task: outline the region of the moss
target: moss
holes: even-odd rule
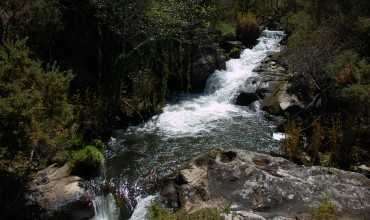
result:
[[[90,176],[98,172],[104,160],[104,157],[102,153],[94,146],[89,145],[80,150],[74,151],[71,152],[71,156],[69,162],[69,164],[71,168],[72,173],[82,176]]]
[[[320,206],[312,211],[312,219],[315,220],[333,220],[337,219],[335,207],[328,199],[325,199],[320,205]]]
[[[156,204],[152,206],[151,205],[149,212],[149,219],[152,220],[221,220],[220,212],[216,209],[202,209],[193,213],[189,214],[184,211],[185,210],[180,210],[174,213],[172,213]]]

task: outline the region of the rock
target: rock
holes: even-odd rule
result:
[[[304,107],[303,103],[299,101],[297,97],[294,95],[292,95],[287,92],[289,85],[287,82],[281,82],[280,84],[275,87],[274,92],[270,95],[264,98],[262,102],[262,109],[265,111],[269,112],[270,114],[279,115],[286,113],[291,114],[289,115],[299,114],[304,108]]]
[[[296,97],[290,97],[286,91],[286,87],[283,87],[286,83],[287,72],[284,67],[281,66],[276,62],[269,58],[253,71],[259,74],[254,77],[249,78],[241,89],[241,93],[237,96],[235,100],[235,104],[243,106],[248,106],[252,103],[258,100],[262,100],[262,107],[268,112],[276,115],[281,114],[285,111],[300,111],[295,109],[296,106],[303,107]],[[284,93],[280,92],[281,88],[285,88]]]
[[[223,215],[229,219],[235,220],[244,219],[311,219],[312,208],[316,208],[327,199],[335,206],[339,219],[370,219],[370,180],[361,174],[323,167],[311,167],[299,166],[283,158],[241,150],[214,150],[196,157],[185,165],[176,173],[166,178],[161,185],[165,189],[167,184],[172,184],[170,198],[162,195],[161,199],[168,204],[179,203],[177,206],[182,208],[189,212],[193,212],[203,208],[218,208],[222,210],[229,204],[230,213]]]
[[[246,93],[242,92],[244,93],[239,94],[235,102],[236,105],[243,106],[248,106],[259,99],[258,95],[255,93]]]
[[[203,92],[208,78],[215,70],[220,69],[226,69],[226,58],[224,55],[224,51],[216,44],[212,45],[207,45],[209,46],[199,48],[197,54],[194,58],[195,62],[192,63],[192,69],[190,77],[191,84],[193,92]]]
[[[76,176],[71,176],[68,164],[65,165],[59,168],[54,164],[45,169],[40,171],[34,176],[32,181],[29,184],[30,195],[29,196],[31,203],[39,207],[47,213],[46,220],[55,216],[62,217],[65,219],[77,220],[88,219],[94,216],[94,210],[87,192],[82,186],[82,179]]]
[[[357,166],[355,169],[356,171],[365,175],[368,177],[370,177],[370,167],[365,165],[364,163],[363,165]]]
[[[241,50],[240,48],[233,48],[228,55],[229,58],[232,59],[239,59],[242,51]]]
[[[221,42],[221,46],[225,51],[230,52],[232,49],[237,48],[241,50],[246,48],[241,41],[231,40],[226,40],[228,41]]]
[[[224,214],[221,216],[223,216],[225,220],[266,220],[265,218],[252,212],[240,211],[233,211],[228,214]]]
[[[305,109],[305,105],[299,100],[297,96],[288,92],[289,85],[288,80],[289,75],[285,68],[277,62],[271,59],[272,58],[267,58],[259,67],[253,70],[259,74],[259,78],[256,84],[258,85],[256,89],[256,93],[258,96],[263,98],[261,108],[271,114],[276,115],[282,115],[286,113],[291,115],[298,114]]]

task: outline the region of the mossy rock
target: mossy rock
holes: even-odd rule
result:
[[[239,59],[241,54],[241,48],[235,47],[230,51],[230,52],[228,56],[229,56],[229,58],[235,59]]]
[[[155,204],[150,207],[149,212],[149,220],[219,220],[223,219],[219,210],[215,209],[202,209],[195,212],[189,214],[184,210],[180,210],[174,213],[171,212],[163,208],[157,204]]]
[[[89,145],[80,150],[74,151],[71,153],[71,157],[69,163],[71,170],[72,173],[79,176],[88,177],[93,176],[99,172],[101,167],[104,160],[104,156],[101,151],[100,151],[94,146]]]

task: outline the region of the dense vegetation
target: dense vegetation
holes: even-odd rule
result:
[[[287,48],[280,55],[279,60],[292,74],[290,91],[298,96],[308,107],[297,115],[290,115],[285,127],[288,137],[282,148],[288,157],[300,162],[306,152],[310,157],[309,163],[352,169],[358,164],[369,160],[370,114],[370,2],[366,0],[238,0],[234,1],[190,0],[18,0],[1,0],[0,5],[0,178],[4,188],[0,190],[1,206],[13,199],[18,201],[19,197],[10,193],[35,171],[53,163],[69,163],[77,174],[86,174],[88,170],[99,168],[102,160],[102,142],[109,136],[112,129],[143,121],[161,110],[168,96],[174,92],[201,92],[206,78],[198,70],[204,68],[197,62],[205,52],[219,58],[219,49],[214,43],[222,45],[225,40],[238,39],[248,47],[253,46],[260,33],[260,25],[283,29],[288,33]],[[221,52],[231,56],[240,50],[225,47]],[[208,65],[219,67],[223,61],[215,58]]]
[[[281,17],[281,25],[289,34],[287,48],[280,56],[280,61],[287,66],[292,75],[290,91],[298,96],[307,106],[305,110],[299,114],[290,116],[290,121],[286,127],[290,137],[286,142],[284,148],[292,159],[298,159],[299,155],[304,151],[311,157],[310,164],[319,164],[329,166],[335,166],[347,169],[353,169],[355,165],[369,161],[369,116],[370,86],[369,75],[370,65],[369,61],[370,31],[370,5],[368,1],[350,1],[329,0],[325,1],[294,1],[294,7]]]

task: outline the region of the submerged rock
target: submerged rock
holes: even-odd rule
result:
[[[29,196],[33,204],[36,205],[46,212],[45,220],[53,217],[57,219],[64,219],[77,220],[88,219],[94,216],[94,210],[86,190],[82,186],[82,179],[76,176],[70,176],[70,168],[67,164],[59,168],[54,164],[47,168],[38,172],[29,184],[30,195]]]
[[[334,205],[338,215],[338,219],[370,219],[370,180],[361,174],[344,171],[332,168],[320,167],[309,167],[299,166],[285,159],[264,154],[240,150],[225,151],[221,150],[213,150],[208,153],[198,156],[183,166],[183,168],[163,181],[161,199],[168,205],[182,208],[189,212],[193,212],[205,208],[218,208],[224,210],[227,206],[230,212],[224,216],[228,219],[311,219],[312,208],[317,208],[323,201],[328,200]]]

